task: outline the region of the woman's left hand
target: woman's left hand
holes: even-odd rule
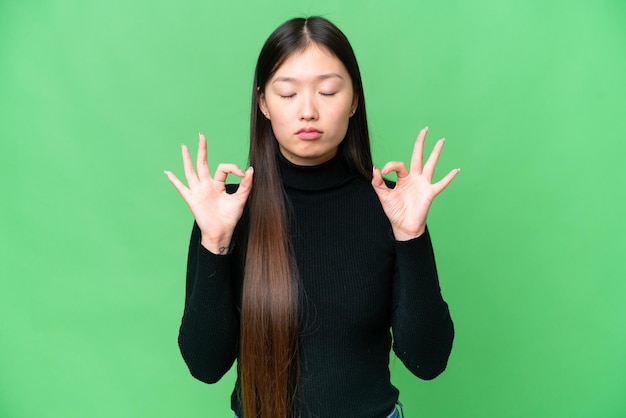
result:
[[[441,180],[433,184],[432,179],[435,171],[435,167],[444,143],[444,139],[440,139],[436,144],[425,165],[422,166],[424,142],[428,129],[427,127],[420,131],[416,140],[410,164],[410,170],[401,162],[389,162],[380,170],[374,167],[373,172],[372,185],[382,204],[385,213],[390,220],[395,239],[401,241],[412,239],[422,235],[425,231],[427,215],[433,200],[440,192],[444,190],[458,173],[461,169],[455,169],[451,171]],[[385,183],[382,176],[391,172],[397,172],[397,182],[395,188],[389,188]]]

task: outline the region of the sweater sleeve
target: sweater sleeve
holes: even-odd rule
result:
[[[183,358],[193,376],[206,383],[215,383],[230,369],[237,355],[239,332],[239,316],[233,290],[233,254],[223,255],[213,254],[200,244],[200,230],[194,222],[189,249],[187,269],[185,306],[178,337],[178,343]]]
[[[445,370],[452,347],[454,336],[454,328],[448,307],[441,294],[432,245],[428,230],[419,237],[408,241],[395,241],[396,267],[393,288],[393,308],[392,315],[393,349],[396,354],[410,371],[419,378],[427,380],[435,378]]]

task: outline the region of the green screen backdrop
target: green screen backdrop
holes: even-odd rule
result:
[[[208,135],[210,164],[246,161],[250,94],[254,62],[264,40],[275,27],[292,16],[320,14],[339,24],[353,44],[363,72],[376,165],[392,159],[408,161],[418,129],[430,125],[429,148],[439,136],[448,138],[437,175],[460,165],[462,173],[436,201],[429,217],[444,294],[450,305],[457,333],[447,372],[431,382],[419,381],[393,355],[389,364],[408,417],[626,417],[626,275],[625,260],[626,4],[623,0],[575,1],[271,1],[257,2],[225,1],[0,0],[0,416],[9,418],[88,417],[230,417],[229,398],[234,380],[233,370],[215,386],[193,380],[180,357],[176,341],[183,306],[186,253],[192,216],[162,172],[168,168],[181,176],[180,143],[195,145],[200,129]]]

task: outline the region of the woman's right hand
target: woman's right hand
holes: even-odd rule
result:
[[[202,234],[201,244],[214,254],[224,254],[228,252],[235,227],[242,215],[244,207],[252,186],[253,168],[249,167],[245,173],[236,164],[219,164],[213,178],[208,167],[206,137],[200,132],[196,165],[197,174],[194,170],[189,150],[186,146],[182,144],[182,155],[187,187],[170,171],[165,171],[166,175],[188,205],[193,214]],[[227,194],[225,184],[228,174],[233,174],[243,178],[235,194]]]

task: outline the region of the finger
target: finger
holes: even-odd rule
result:
[[[436,165],[437,162],[445,142],[445,139],[442,138],[436,143],[424,167],[423,172],[429,180],[433,178]]]
[[[386,193],[389,189],[383,178],[380,170],[374,167],[372,173],[372,181],[371,183],[375,191],[378,195],[380,197]]]
[[[244,176],[242,180],[236,193],[242,195],[246,197],[250,192],[252,185],[254,171],[253,167],[249,167],[246,171]]]
[[[410,164],[410,170],[418,173],[418,174],[422,172],[423,155],[423,151],[425,139],[429,128],[425,126],[419,133],[417,137],[415,142]]]
[[[403,178],[407,176],[409,172],[405,164],[402,162],[393,161],[388,163],[382,168],[381,173],[383,176],[391,172],[396,172],[398,177],[399,178]]]
[[[442,192],[451,182],[456,176],[460,171],[460,168],[457,168],[448,173],[443,179],[433,185],[433,189],[435,193],[435,196]]]
[[[191,189],[198,183],[198,179],[194,171],[190,153],[186,145],[182,144],[182,153],[184,170],[186,179],[188,184]]]
[[[245,173],[235,164],[219,164],[217,168],[213,179],[221,183],[225,183],[228,174],[232,174],[236,175],[240,177],[244,177]]]
[[[208,166],[207,153],[207,147],[206,138],[203,133],[199,133],[198,149],[196,165],[198,177],[201,179],[210,179],[210,171]]]
[[[165,170],[167,171],[164,171],[165,174],[183,198],[183,199],[187,200],[186,199],[187,194],[188,196],[189,190],[174,174],[169,171]]]

